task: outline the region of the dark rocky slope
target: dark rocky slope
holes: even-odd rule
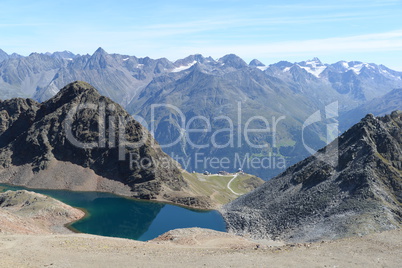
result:
[[[204,199],[195,197],[186,191],[187,185],[181,174],[181,167],[162,151],[157,143],[145,128],[131,118],[123,108],[109,99],[100,95],[95,88],[85,82],[74,82],[63,88],[56,96],[41,104],[28,99],[16,99],[0,102],[0,182],[42,188],[107,191],[144,199],[155,199],[187,204],[180,201],[191,199],[193,206],[205,207],[209,205]],[[139,160],[130,166],[130,159]]]
[[[247,234],[261,238],[281,239],[294,242],[313,241],[325,239],[332,239],[398,228],[402,225],[402,112],[393,112],[392,114],[377,118],[368,114],[362,121],[351,128],[328,146],[312,156],[290,167],[286,171],[255,190],[235,200],[224,207],[224,215],[230,231],[240,234]]]

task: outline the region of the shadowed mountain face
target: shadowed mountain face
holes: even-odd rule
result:
[[[123,108],[109,99],[100,95],[95,88],[85,82],[74,82],[61,89],[57,95],[41,104],[28,99],[11,99],[0,103],[0,181],[20,185],[41,188],[108,191],[145,199],[170,199],[168,194],[182,191],[187,185],[182,176],[178,164],[165,154],[147,130],[129,116]]]
[[[144,119],[141,123],[149,129],[165,151],[176,159],[188,170],[217,172],[221,170],[232,171],[240,168],[268,180],[288,167],[310,155],[305,145],[316,150],[326,145],[327,137],[326,128],[328,122],[318,122],[304,129],[302,124],[316,111],[324,111],[328,105],[337,102],[341,114],[383,96],[395,88],[402,88],[402,73],[391,70],[384,66],[369,63],[340,61],[334,64],[325,64],[316,58],[298,63],[280,62],[266,66],[256,59],[248,64],[236,55],[230,54],[217,60],[197,54],[172,62],[164,58],[154,59],[108,53],[100,47],[91,55],[75,55],[68,51],[42,54],[33,53],[27,57],[15,56],[0,53],[3,60],[0,64],[0,99],[7,99],[13,97],[32,97],[38,101],[44,101],[55,95],[65,84],[78,80],[89,82],[97,88],[101,94],[122,105],[128,112]],[[207,158],[228,159],[230,164],[212,164]],[[357,122],[359,118],[347,116],[347,128]],[[268,130],[263,132],[252,131],[245,134],[245,128]],[[152,105],[161,105],[156,108]],[[232,131],[219,131],[223,129]]]
[[[398,111],[383,117],[366,116],[362,121],[351,128],[332,143],[314,155],[289,168],[285,172],[271,180],[252,192],[241,197],[225,206],[224,213],[230,231],[242,234],[249,234],[253,236],[297,242],[342,238],[354,235],[363,235],[372,232],[394,229],[402,226],[402,112]]]

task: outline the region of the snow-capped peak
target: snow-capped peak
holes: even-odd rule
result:
[[[341,62],[343,67],[347,70],[344,71],[347,71],[352,70],[355,74],[359,75],[363,67],[370,68],[368,69],[372,69],[376,68],[368,63],[354,61],[350,61],[346,62],[344,61],[342,62]]]
[[[316,57],[311,60],[301,62],[296,64],[297,65],[301,68],[312,74],[318,78],[323,71],[327,68],[327,65],[322,64],[320,60]]]
[[[323,65],[321,61],[316,57],[315,57],[312,59],[301,63],[304,63],[305,65],[309,65],[313,67],[314,68],[318,67],[316,66],[321,66]]]

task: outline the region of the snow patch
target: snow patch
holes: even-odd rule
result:
[[[187,65],[181,66],[175,68],[170,72],[180,72],[184,70],[186,70],[190,68],[197,63],[197,61],[193,61],[193,62]]]
[[[319,78],[320,74],[328,67],[324,65],[320,66],[316,66],[316,65],[315,61],[314,64],[309,64],[313,66],[311,67],[302,66],[298,65],[298,66],[303,69],[312,74],[316,77]]]
[[[264,71],[269,67],[265,66],[258,66],[256,67],[262,71]]]
[[[355,74],[359,75],[362,68],[363,68],[363,64],[358,64],[353,66],[348,68],[348,70],[353,70],[351,71],[355,72]]]
[[[53,85],[52,84],[51,91],[53,95],[56,95],[58,92],[57,88]]]
[[[348,70],[351,70],[356,73],[355,74],[359,75],[361,71],[362,68],[365,67],[369,69],[375,69],[375,67],[370,65],[371,64],[365,63],[359,63],[361,64],[357,64],[348,68]]]
[[[401,80],[401,77],[396,76],[392,74],[386,70],[379,68],[380,73],[388,78],[390,78],[396,80]]]
[[[283,69],[283,72],[289,72],[291,68],[292,67],[287,67]]]
[[[314,67],[315,68],[316,68],[317,62],[315,61],[306,61],[305,65],[306,63],[306,65],[310,65]]]
[[[125,61],[129,60],[129,58],[124,58],[123,61]]]

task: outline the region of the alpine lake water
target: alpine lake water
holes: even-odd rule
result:
[[[132,239],[136,240],[145,241],[152,239],[170,230],[181,228],[201,227],[221,231],[226,231],[225,223],[221,215],[216,211],[211,211],[195,210],[173,205],[156,202],[137,200],[115,195],[110,193],[96,192],[78,192],[63,190],[31,189],[23,187],[0,184],[0,192],[11,190],[27,190],[43,194],[54,198],[74,207],[82,209],[86,212],[86,216],[79,220],[68,225],[67,227],[74,231],[79,232],[97,235]]]

